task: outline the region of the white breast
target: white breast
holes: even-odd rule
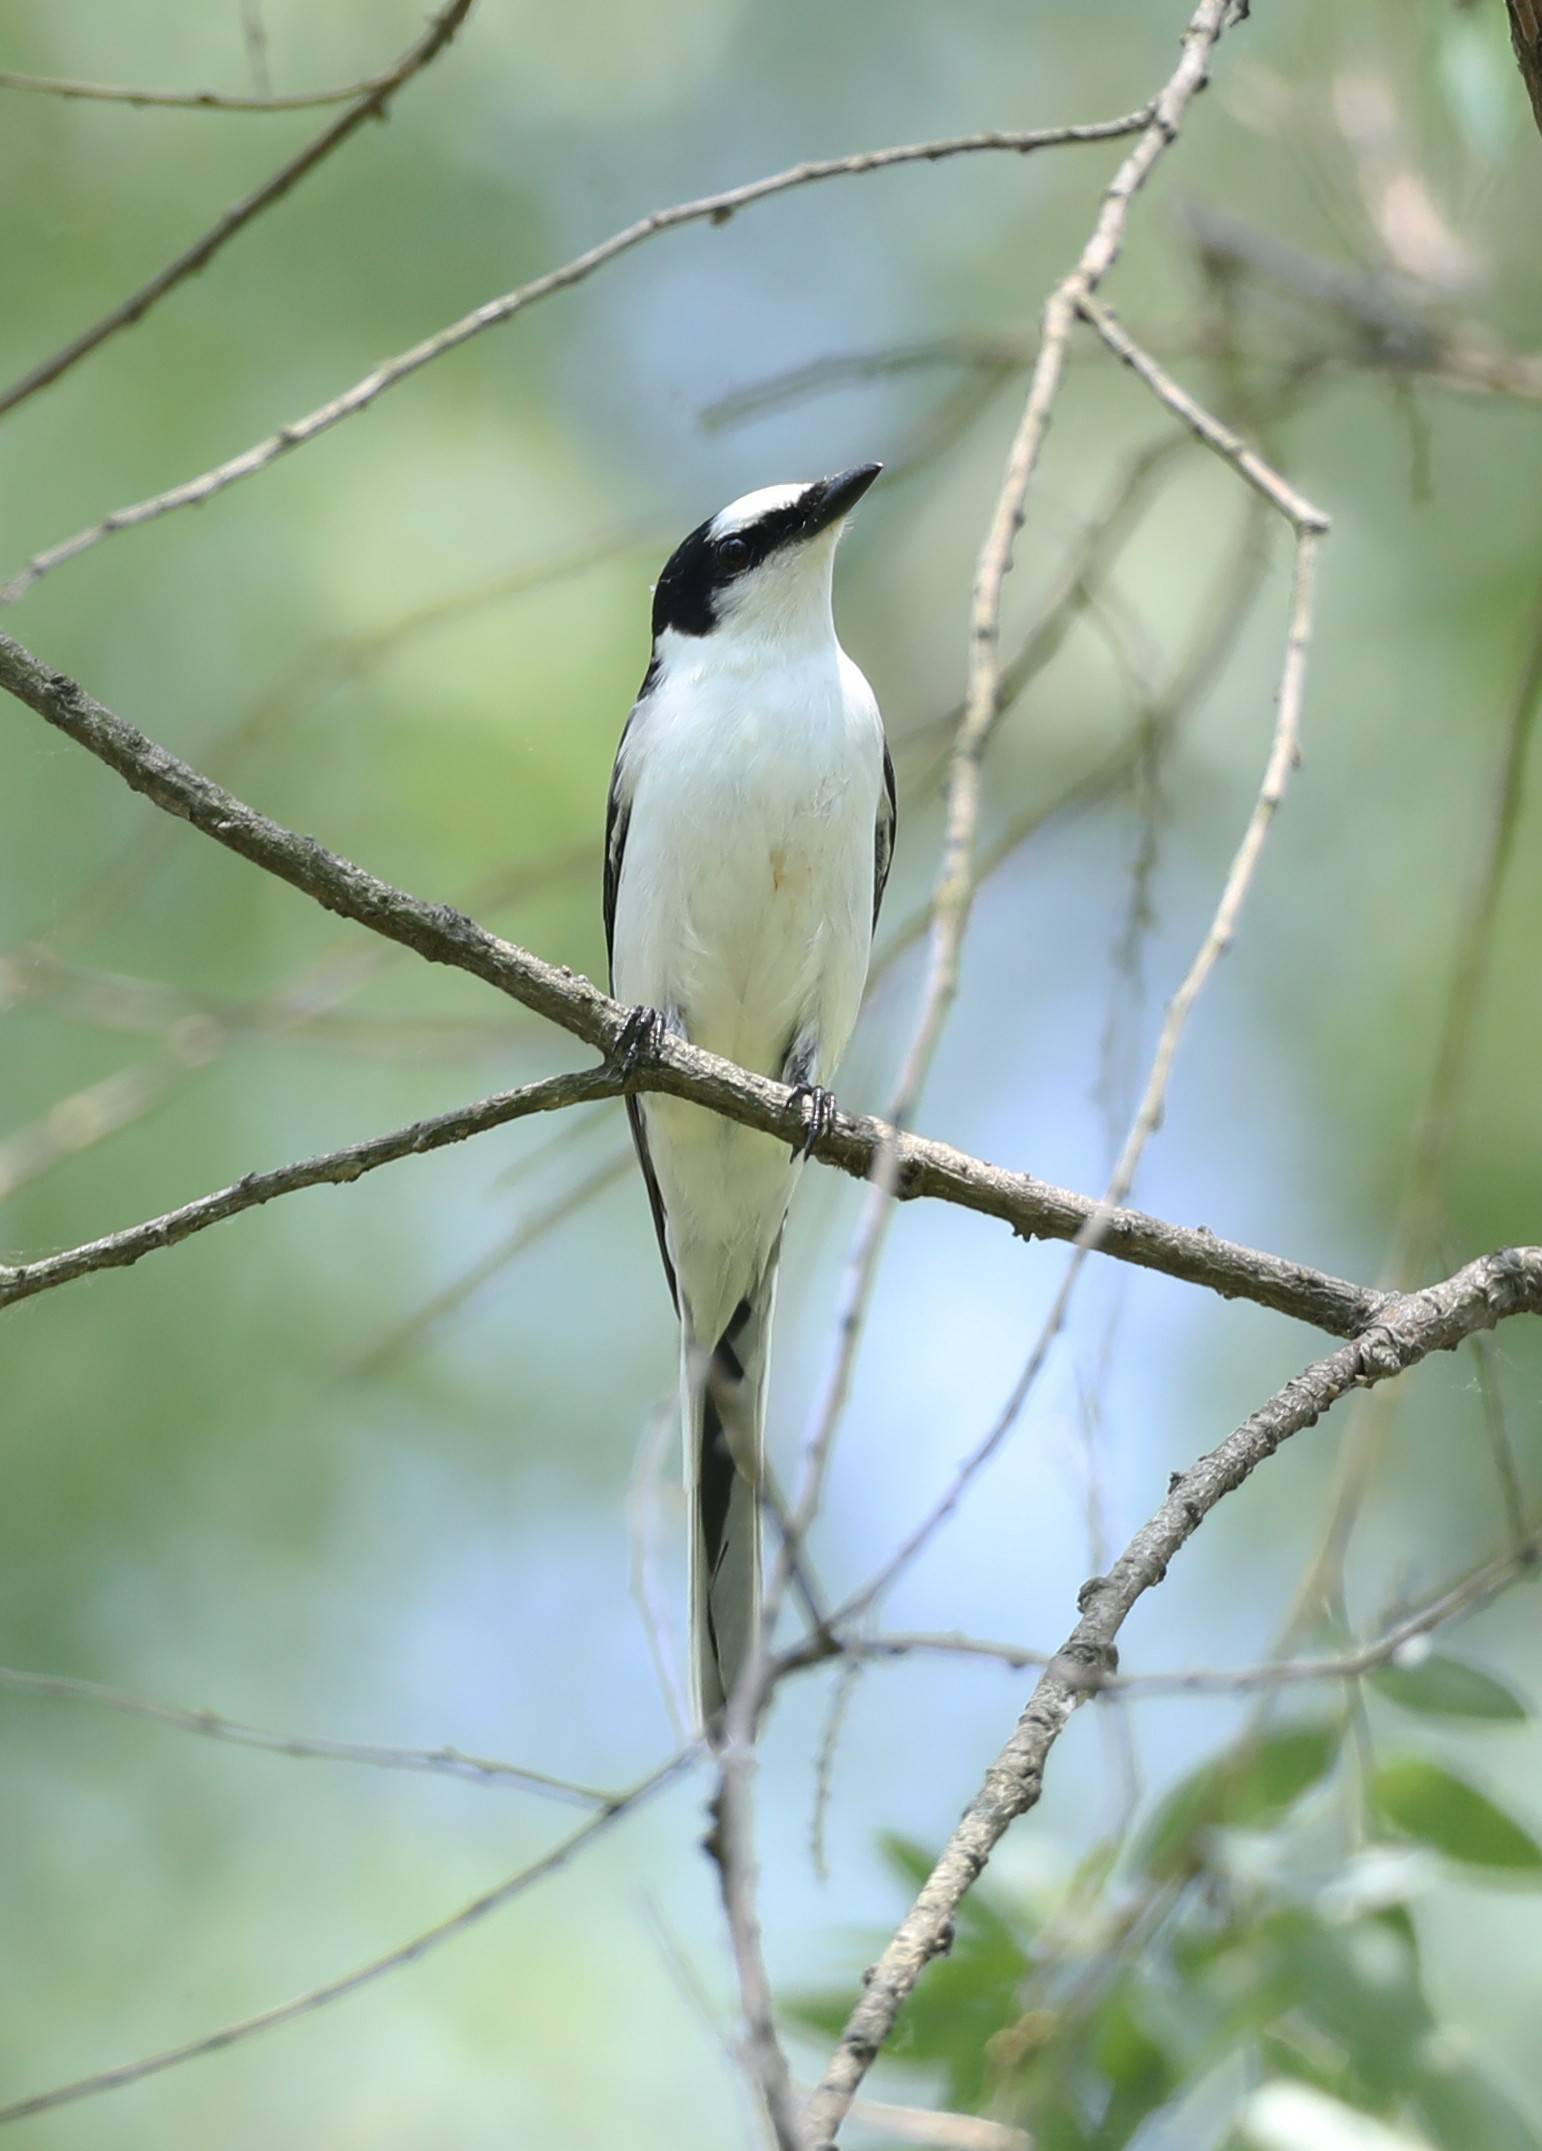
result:
[[[786,1051],[801,1032],[818,1040],[817,1079],[829,1084],[858,1014],[871,944],[875,830],[883,780],[881,726],[870,688],[832,639],[797,663],[739,668],[691,662],[670,664],[630,728],[621,774],[631,808],[613,938],[617,998],[662,1008],[693,1042],[768,1076],[780,1076]],[[780,1228],[788,1190],[788,1148],[691,1106],[655,1098],[646,1105],[650,1146],[671,1221],[678,1264],[693,1270],[687,1241],[702,1249],[731,1308]]]

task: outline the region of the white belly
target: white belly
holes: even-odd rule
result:
[[[775,701],[734,681],[682,682],[678,692],[640,715],[628,834],[616,913],[613,980],[618,999],[660,1007],[694,1043],[768,1076],[781,1077],[787,1053],[800,1036],[816,1042],[814,1079],[829,1083],[857,1016],[870,953],[875,829],[883,776],[881,731],[870,695],[855,668],[827,660],[804,675],[781,674]],[[780,1227],[791,1183],[788,1146],[678,1101],[654,1098],[645,1103],[649,1144],[667,1211],[677,1269],[700,1330],[725,1320],[761,1270]]]

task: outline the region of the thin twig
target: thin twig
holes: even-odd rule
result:
[[[779,2151],[809,2151],[800,2104],[776,2030],[757,1908],[751,1782],[757,1759],[752,1744],[730,1735],[720,1754],[720,1775],[709,1848],[717,1867],[726,1922],[735,1963],[743,2025],[744,2068],[759,2093]]]
[[[448,1745],[430,1750],[369,1744],[258,1728],[206,1710],[195,1710],[151,1701],[93,1681],[0,1667],[0,1689],[16,1694],[84,1702],[225,1743],[295,1758],[351,1763],[389,1770],[445,1775],[464,1780],[510,1783],[557,1800],[606,1809],[615,1807],[623,1795],[513,1764],[470,1754]]]
[[[398,356],[384,362],[344,392],[250,448],[190,480],[120,509],[36,556],[0,592],[0,602],[13,602],[45,575],[115,533],[204,502],[374,403],[378,397],[427,365],[554,294],[573,287],[621,255],[663,233],[695,222],[723,223],[740,210],[776,195],[826,180],[982,152],[1028,153],[1045,148],[1116,139],[1148,125],[1144,110],[1112,120],[1033,131],[989,131],[803,163],[760,180],[650,212],[559,267],[475,309]],[[56,358],[43,378],[32,376],[8,398],[12,403],[62,370]],[[111,331],[100,325],[92,341]],[[471,0],[455,0],[463,11]]]
[[[898,2011],[938,1949],[962,1897],[973,1886],[1007,1827],[1039,1801],[1047,1758],[1078,1705],[1099,1687],[1109,1671],[1114,1642],[1131,1608],[1164,1577],[1169,1563],[1220,1500],[1243,1484],[1284,1441],[1315,1422],[1347,1393],[1404,1372],[1432,1352],[1452,1350],[1473,1332],[1520,1313],[1542,1313],[1541,1250],[1503,1252],[1483,1258],[1440,1284],[1391,1301],[1373,1329],[1305,1369],[1207,1455],[1176,1477],[1161,1507],[1103,1576],[1083,1587],[1081,1618],[1037,1683],[1033,1697],[895,1935],[870,1973],[808,2112],[815,2144],[823,2151],[833,2141],[869,2066],[893,2029]]]
[[[551,1849],[445,1919],[366,1964],[280,2004],[181,2045],[92,2074],[0,2107],[0,2124],[14,2122],[135,2083],[179,2065],[224,2050],[251,2037],[310,2014],[419,1959],[468,1930],[559,1869],[624,1815],[631,1814],[683,1772],[698,1752],[694,1746],[682,1749],[568,1834]]]
[[[1542,1567],[1542,1529],[1523,1530],[1505,1552],[1475,1567],[1426,1604],[1398,1620],[1375,1639],[1344,1653],[1294,1659],[1275,1658],[1239,1668],[1191,1668],[1143,1673],[1106,1672],[1090,1682],[1100,1693],[1134,1698],[1175,1693],[1234,1693],[1321,1682],[1341,1682],[1371,1673],[1395,1658],[1408,1643],[1423,1638],[1491,1601],[1508,1586]],[[834,1658],[866,1664],[921,1655],[985,1659],[1014,1671],[1051,1665],[1055,1654],[957,1633],[883,1631],[870,1635],[839,1632],[833,1626],[782,1653],[773,1664],[777,1680]]]
[[[1107,188],[1093,230],[1074,269],[1046,301],[1038,360],[977,566],[971,607],[968,689],[952,748],[942,860],[935,885],[928,969],[917,1017],[886,1118],[901,1133],[914,1113],[957,989],[960,956],[977,880],[974,863],[983,757],[1004,702],[1000,642],[1002,593],[1029,488],[1057,396],[1077,303],[1094,290],[1116,261],[1133,200],[1155,163],[1176,138],[1186,107],[1204,82],[1209,55],[1228,17],[1228,0],[1201,0],[1185,34],[1178,67],[1148,111],[1147,122]],[[804,1477],[794,1515],[795,1528],[805,1532],[817,1511],[836,1434],[850,1390],[859,1346],[899,1185],[899,1157],[893,1140],[875,1161],[868,1198],[851,1250],[839,1302],[833,1362],[805,1443]],[[775,1577],[768,1597],[776,1605]]]
[[[229,1186],[145,1222],[60,1253],[15,1267],[0,1266],[0,1308],[101,1270],[131,1266],[146,1255],[174,1245],[210,1227],[282,1196],[322,1185],[345,1185],[384,1165],[429,1152],[524,1117],[618,1094],[623,1086],[618,1075],[603,1069],[548,1078],[357,1144],[261,1173],[251,1173]]]
[[[424,33],[390,70],[373,82],[350,108],[254,191],[234,204],[200,237],[116,307],[0,393],[0,417],[57,380],[116,333],[139,322],[162,297],[205,266],[236,235],[295,186],[368,121],[383,116],[394,97],[450,43],[469,12],[473,0],[446,0]]]
[[[1187,426],[1194,436],[1229,464],[1288,520],[1299,533],[1326,534],[1330,519],[1288,483],[1229,426],[1199,405],[1163,367],[1125,331],[1115,316],[1089,293],[1078,297],[1075,311],[1095,329],[1111,352],[1144,382],[1148,389]]]
[[[1025,2130],[980,2116],[897,2105],[890,2102],[858,2099],[852,2104],[852,2118],[898,2142],[932,2147],[932,2151],[1033,2151],[1032,2139]]]
[[[254,113],[281,113],[323,108],[397,86],[398,63],[394,68],[338,86],[309,92],[244,96],[227,92],[149,88],[43,76],[0,70],[0,90],[52,95],[63,99],[113,103],[145,108]]]
[[[1170,1001],[1143,1094],[1102,1199],[1077,1236],[1072,1255],[1032,1349],[1000,1414],[959,1466],[943,1496],[871,1580],[838,1611],[837,1621],[874,1603],[911,1564],[954,1511],[968,1486],[1009,1434],[1048,1359],[1089,1256],[1103,1249],[1103,1214],[1112,1214],[1129,1192],[1147,1143],[1159,1125],[1178,1046],[1193,1008],[1215,966],[1230,945],[1270,829],[1299,754],[1300,725],[1311,624],[1316,551],[1321,541],[1321,516],[1302,501],[1303,518],[1297,523],[1296,571],[1274,727],[1263,778],[1215,910],[1194,960]],[[1295,522],[1297,517],[1284,501],[1297,498],[1280,482],[1276,489],[1256,487]]]

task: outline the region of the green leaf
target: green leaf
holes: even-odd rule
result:
[[[899,1833],[885,1832],[878,1837],[879,1849],[886,1862],[902,1881],[917,1892],[930,1876],[936,1863],[936,1853]]]
[[[1442,2053],[1443,2041],[1433,2042],[1435,2057],[1419,2068],[1405,2089],[1414,2112],[1442,2151],[1470,2151],[1480,2145],[1483,2151],[1536,2151],[1537,2138],[1531,2124],[1510,2098],[1464,2055]]]
[[[1492,1801],[1461,1778],[1432,1763],[1412,1757],[1389,1760],[1376,1770],[1373,1789],[1381,1813],[1393,1827],[1459,1862],[1486,1869],[1542,1878],[1542,1845]]]
[[[1416,1951],[1395,1926],[1377,1919],[1324,1925],[1305,1913],[1277,1924],[1276,1990],[1283,2010],[1298,2011],[1341,2049],[1354,2068],[1351,2101],[1385,2109],[1392,2104],[1431,2025],[1431,2011],[1422,1990]]]
[[[1508,1722],[1524,1721],[1529,1715],[1527,1707],[1508,1687],[1490,1675],[1460,1661],[1434,1653],[1411,1665],[1386,1664],[1369,1678],[1375,1692],[1408,1711],[1426,1715],[1471,1718]]]
[[[1164,1877],[1196,1863],[1199,1839],[1208,1829],[1254,1825],[1280,1813],[1323,1777],[1337,1756],[1340,1738],[1336,1724],[1325,1722],[1295,1726],[1211,1759],[1183,1780],[1165,1797],[1141,1834],[1134,1853],[1138,1865],[1149,1875]]]
[[[1128,1981],[1115,1989],[1089,2028],[1091,2052],[1099,2073],[1108,2086],[1108,2100],[1100,2119],[1096,2140],[1100,2151],[1116,2151],[1127,2143],[1148,2115],[1169,2101],[1182,2082],[1182,2066],[1161,2041]]]

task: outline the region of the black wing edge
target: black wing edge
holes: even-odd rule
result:
[[[653,681],[656,667],[651,664],[638,698],[622,732],[608,797],[603,884],[603,910],[610,987],[614,993],[614,941],[615,917],[630,818],[630,805],[621,799],[622,750],[628,732]],[[675,1273],[668,1245],[666,1212],[649,1151],[640,1100],[629,1095],[624,1102],[649,1201],[660,1252],[672,1301],[679,1313],[679,1298]]]
[[[892,758],[885,736],[883,747],[884,791],[880,799],[875,830],[873,924],[875,931],[889,875],[897,829],[897,805],[895,776]]]

